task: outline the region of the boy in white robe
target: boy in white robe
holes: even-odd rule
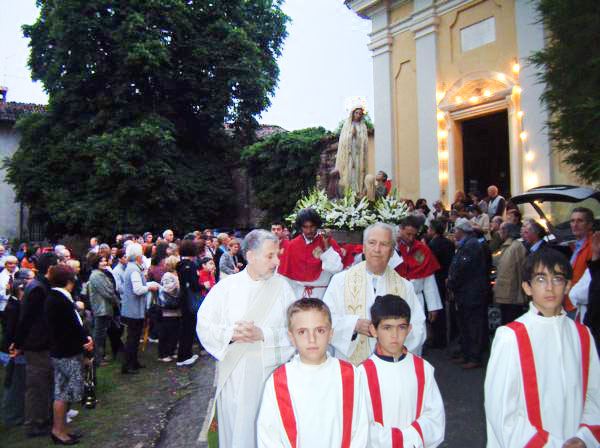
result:
[[[377,344],[374,354],[358,368],[361,379],[361,385],[369,414],[369,447],[436,447],[444,441],[445,415],[442,398],[434,377],[434,369],[427,361],[407,351],[404,343],[411,329],[410,320],[412,311],[406,301],[396,295],[389,294],[382,296],[378,296],[370,310],[371,314],[370,332],[377,338]]]
[[[543,249],[530,255],[523,266],[523,289],[532,299],[529,311],[515,321],[498,329],[492,347],[485,383],[485,401],[488,447],[541,447],[588,448],[600,446],[600,367],[594,341],[586,327],[568,318],[562,306],[564,298],[569,291],[572,268],[564,255],[551,249]]]
[[[265,386],[257,424],[258,446],[267,448],[282,447],[321,447],[326,448],[335,447],[350,448],[367,446],[368,427],[367,412],[361,393],[360,380],[357,372],[352,364],[329,356],[326,351],[333,335],[331,315],[327,306],[319,299],[310,298],[296,301],[288,310],[288,335],[298,352],[289,362],[279,367],[268,379]]]

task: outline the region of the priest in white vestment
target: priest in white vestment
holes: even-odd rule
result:
[[[264,230],[254,230],[247,235],[242,245],[248,264],[245,270],[227,277],[212,288],[198,311],[197,334],[204,348],[218,360],[216,402],[218,421],[219,446],[229,448],[256,447],[256,420],[265,382],[275,368],[289,359],[294,351],[287,336],[286,319],[287,308],[295,299],[293,292],[285,279],[276,273],[279,251],[279,241],[275,235]]]
[[[335,356],[341,359],[348,359],[355,365],[359,365],[371,355],[376,345],[376,339],[369,334],[369,311],[376,297],[391,294],[399,295],[407,302],[411,309],[411,318],[412,330],[405,342],[406,349],[419,355],[426,338],[425,316],[424,311],[415,293],[411,282],[403,278],[387,265],[394,251],[395,241],[395,231],[392,226],[382,223],[376,223],[365,229],[363,240],[365,261],[347,270],[337,274],[333,277],[323,299],[330,309],[333,316],[334,335],[331,344],[335,350]]]

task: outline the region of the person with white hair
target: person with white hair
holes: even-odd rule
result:
[[[395,228],[387,224],[379,222],[369,226],[363,233],[363,246],[365,261],[335,275],[331,280],[323,299],[332,312],[334,333],[331,344],[335,350],[335,356],[341,359],[347,359],[357,366],[369,357],[375,348],[376,339],[370,332],[369,311],[376,297],[391,294],[399,296],[407,302],[411,309],[411,323],[413,328],[406,340],[405,344],[409,351],[419,354],[426,337],[425,316],[423,308],[410,281],[403,278],[388,265],[394,251],[396,236]]]
[[[275,272],[279,261],[279,238],[267,230],[253,230],[243,240],[242,247],[244,255],[248,262],[246,269],[223,279],[210,290],[197,314],[197,334],[204,348],[217,359],[217,388],[215,398],[218,417],[219,446],[227,447],[256,447],[256,421],[265,381],[277,366],[287,361],[294,352],[287,335],[286,320],[287,307],[295,301],[295,295],[286,280]],[[204,429],[200,438],[206,436]]]
[[[174,241],[174,232],[170,229],[168,229],[164,231],[162,235],[164,240],[168,242],[169,243],[173,243]]]
[[[5,258],[5,262],[4,269],[0,273],[0,311],[1,313],[4,309],[10,296],[13,286],[16,274],[19,270],[17,257],[10,255]]]
[[[143,367],[138,360],[138,350],[143,328],[147,302],[146,297],[149,292],[159,290],[160,285],[155,282],[147,282],[143,273],[144,269],[143,264],[143,250],[141,245],[137,243],[132,243],[127,246],[126,253],[128,260],[128,264],[123,275],[123,281],[121,295],[121,319],[127,326],[127,337],[124,350],[125,354],[123,361],[121,372],[125,374],[138,373],[138,369]]]

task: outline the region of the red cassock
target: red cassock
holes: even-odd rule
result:
[[[325,245],[322,236],[318,235],[310,244],[306,244],[304,237],[299,235],[283,247],[283,251],[280,255],[280,262],[278,272],[288,278],[296,281],[309,282],[317,280],[321,274],[322,270],[322,263],[320,257],[325,250]],[[333,238],[329,238],[329,245],[342,257],[342,252],[338,244]]]
[[[363,254],[363,248],[362,244],[357,244],[347,243],[341,245],[342,251],[342,258],[343,268],[346,269],[354,264],[355,259],[356,255]]]
[[[411,247],[401,242],[399,245],[399,251],[404,261],[394,269],[403,277],[409,280],[425,278],[436,272],[440,267],[439,263],[436,258],[427,245],[420,241],[415,240]]]

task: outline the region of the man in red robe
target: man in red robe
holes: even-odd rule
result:
[[[326,289],[333,274],[341,271],[343,267],[340,248],[336,241],[326,232],[317,232],[322,223],[321,218],[315,210],[309,208],[300,211],[296,220],[296,227],[300,234],[284,246],[280,258],[279,273],[287,278],[297,298],[310,297],[322,299]]]
[[[426,244],[415,238],[421,225],[419,218],[414,216],[408,216],[400,223],[397,250],[400,257],[392,257],[390,264],[401,276],[411,281],[423,307],[427,309],[429,321],[434,323],[439,312],[443,308],[434,273],[441,268],[434,255]]]

